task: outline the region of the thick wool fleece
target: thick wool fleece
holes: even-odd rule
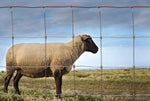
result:
[[[48,76],[53,76],[55,70],[58,69],[63,71],[63,75],[64,74],[68,73],[71,69],[73,64],[85,50],[85,44],[82,40],[81,37],[83,36],[79,35],[76,37],[71,41],[67,43],[47,43],[46,46],[46,51],[45,50],[45,44],[34,43],[18,44],[10,48],[7,53],[6,60],[6,70],[8,75],[11,74],[12,70],[13,70],[12,66],[14,63],[15,69],[15,70],[20,69],[21,69],[21,71],[22,75],[30,77],[44,77],[45,75]],[[14,49],[14,54],[12,54],[13,52]],[[45,55],[45,51],[46,53]],[[13,58],[15,59],[12,59]]]

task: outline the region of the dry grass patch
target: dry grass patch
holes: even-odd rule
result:
[[[126,71],[124,69],[120,70],[103,70],[102,73],[102,83],[101,80],[101,71],[99,70],[93,70],[81,71],[75,72],[75,82],[74,79],[74,73],[73,71],[68,74],[63,76],[63,83],[62,90],[65,98],[60,101],[74,101],[74,96],[73,98],[74,92],[74,87],[77,95],[76,100],[79,101],[89,101],[96,100],[100,101],[100,97],[97,97],[97,95],[100,95],[102,90],[104,91],[103,92],[104,96],[107,95],[128,95],[126,94],[132,95],[133,93],[133,71],[131,68],[130,71]],[[55,93],[55,83],[53,78],[52,77],[44,78],[38,78],[34,79],[26,77],[22,77],[20,81],[20,89],[21,93],[23,96],[20,96],[15,95],[15,99],[19,101],[46,101],[51,101],[49,100],[55,101],[59,101],[59,99],[57,99],[53,96]],[[135,93],[138,94],[150,94],[150,69],[136,69],[135,72]],[[9,94],[4,94],[3,91],[4,79],[6,74],[4,73],[0,73],[0,95],[1,93],[0,100],[3,101],[11,101],[14,90],[12,86],[12,80],[9,86],[8,93]],[[103,97],[103,101],[130,101],[134,100],[132,98],[122,97],[119,98],[110,96],[109,97]],[[148,97],[137,97],[136,101],[147,101]],[[45,96],[46,93],[49,96]],[[83,96],[85,95],[91,95],[89,96]],[[102,85],[102,89],[101,88],[101,83]],[[28,96],[25,96],[23,95],[27,95]],[[75,83],[75,88],[74,86]],[[94,95],[96,96],[91,96]]]

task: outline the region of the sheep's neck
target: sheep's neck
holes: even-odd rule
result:
[[[72,58],[72,62],[74,63],[80,56],[84,51],[84,44],[81,40],[81,42],[73,40],[74,41],[72,41],[69,43],[71,47],[71,51],[72,55],[71,54]]]
[[[75,62],[77,58],[78,59],[83,52],[84,52],[82,48],[82,45],[76,44],[72,46],[72,53],[73,59]]]

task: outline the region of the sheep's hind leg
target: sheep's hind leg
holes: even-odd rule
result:
[[[8,91],[8,86],[11,78],[13,74],[13,72],[11,73],[10,74],[6,76],[4,86],[4,92],[7,93]]]
[[[22,71],[18,70],[16,76],[14,78],[14,83],[15,93],[20,95],[20,93],[18,85],[20,78],[22,77],[21,72]]]
[[[57,98],[61,98],[61,95],[62,91],[61,93],[62,80],[62,75],[60,70],[56,70],[54,74],[55,81],[56,87],[56,96]]]

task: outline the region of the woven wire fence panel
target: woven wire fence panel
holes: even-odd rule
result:
[[[20,43],[39,43],[44,44],[44,47],[45,53],[42,58],[44,59],[43,66],[40,67],[35,65],[23,66],[20,67],[25,68],[31,67],[29,69],[25,69],[29,72],[34,73],[34,70],[38,70],[39,68],[43,68],[47,69],[49,66],[46,59],[47,55],[48,43],[51,43],[59,41],[60,42],[68,42],[75,39],[74,38],[79,34],[75,34],[80,32],[79,28],[84,26],[80,26],[77,21],[78,20],[78,12],[76,12],[76,9],[80,9],[85,10],[93,9],[97,12],[95,14],[98,18],[96,23],[99,27],[99,34],[92,34],[91,36],[98,46],[99,48],[99,56],[98,60],[94,60],[94,56],[91,61],[95,61],[99,62],[99,66],[82,64],[80,65],[72,65],[72,70],[67,74],[63,76],[62,93],[64,100],[101,100],[119,100],[123,99],[128,100],[146,100],[150,99],[150,81],[148,80],[150,77],[149,73],[150,71],[148,65],[139,66],[135,64],[136,59],[140,58],[141,52],[146,52],[142,49],[135,47],[146,39],[148,44],[150,36],[141,34],[136,35],[135,18],[136,18],[134,12],[138,9],[149,9],[149,6],[135,6],[129,7],[107,6],[98,6],[93,7],[75,6],[44,6],[40,7],[18,6],[6,6],[4,7],[0,7],[2,9],[6,9],[10,19],[5,22],[10,24],[8,33],[12,34],[5,35],[0,36],[0,42],[3,43],[0,47],[3,53],[0,54],[6,54],[7,50],[12,46],[12,61],[14,61],[15,53],[17,50],[13,46]],[[6,66],[0,66],[1,70],[0,79],[1,79],[0,84],[1,88],[0,92],[1,96],[1,99],[18,100],[24,99],[27,100],[56,100],[55,95],[56,90],[55,81],[53,77],[34,78],[30,78],[23,76],[19,83],[19,87],[22,95],[15,94],[13,79],[15,76],[15,72],[9,85],[8,94],[3,93],[4,82],[6,75]],[[129,13],[129,22],[131,30],[129,32],[133,34],[127,35],[124,33],[121,35],[115,35],[113,36],[103,33],[108,31],[106,30],[103,31],[104,13],[105,10],[111,11],[113,9],[127,10]],[[123,57],[118,60],[130,61],[131,66],[118,66],[117,61],[117,57],[114,65],[108,66],[103,58],[107,53],[111,57],[114,51],[107,49],[107,45],[110,43],[120,43],[120,47],[123,43],[123,45],[129,42],[132,47],[125,51],[125,53],[117,53]],[[58,12],[64,12],[67,16],[68,22],[66,22],[67,27],[59,28],[57,25],[51,26],[53,20],[55,20],[54,18],[50,18],[53,10]],[[32,26],[38,23],[28,22],[28,17],[23,17],[26,15],[30,16],[33,12],[28,11],[25,15],[21,13],[31,9],[35,9],[34,10],[39,13],[35,17],[35,21],[43,22],[43,24],[38,27],[41,31],[41,33],[36,32],[36,28]],[[19,25],[19,23],[22,23],[22,19],[25,19],[27,23],[25,26],[30,26],[32,27],[28,29],[24,29],[24,27]],[[124,56],[128,54],[128,52],[132,52],[132,56],[128,58],[130,60],[125,60]],[[69,67],[71,66],[54,65],[53,67]],[[60,35],[62,29],[66,33],[71,33],[69,34]],[[13,68],[18,67],[13,63],[9,68]],[[49,72],[44,71],[45,77]],[[16,30],[16,26],[20,28],[20,30]],[[49,25],[52,29],[47,30]],[[109,71],[109,67],[114,68]],[[2,55],[1,59],[2,58],[7,58]],[[74,40],[72,45],[74,48]],[[61,22],[61,19],[56,19]],[[25,32],[19,35],[23,31]],[[37,34],[31,34],[33,33],[39,33]],[[104,50],[109,50],[105,52]],[[115,68],[120,68],[116,70]],[[2,62],[6,61],[6,59],[3,61]],[[54,17],[58,15],[56,14]]]

